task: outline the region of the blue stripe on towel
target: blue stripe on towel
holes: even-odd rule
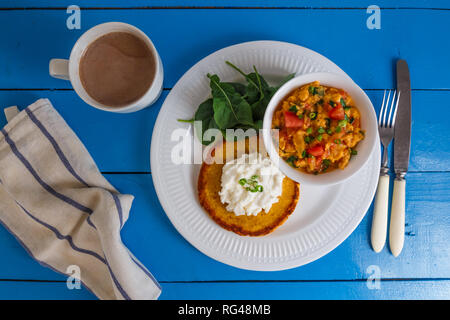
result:
[[[25,110],[27,114],[32,121],[40,130],[49,141],[63,164],[70,173],[80,182],[87,187],[90,187],[76,172],[54,138],[45,127],[27,107]],[[30,172],[38,181],[40,180],[51,189],[48,185],[39,178],[29,163],[20,153],[14,143],[9,137],[6,131],[2,128],[2,132],[5,136],[7,142],[16,155],[24,164]],[[116,193],[110,192],[114,200],[120,220],[120,227],[123,227],[123,212],[120,200]],[[99,256],[107,266],[109,271],[116,286],[125,299],[130,299],[117,280],[111,270],[107,261]],[[160,285],[151,273],[144,267],[131,255],[129,255],[131,259],[161,290]],[[87,221],[95,230],[96,228],[88,215]],[[60,240],[61,239],[58,234],[63,237],[56,228],[54,232]],[[65,236],[70,238],[65,239],[72,245],[73,244],[71,236]],[[23,210],[32,217],[26,210],[22,207]],[[87,213],[92,213],[92,209],[87,208],[90,212]],[[52,192],[43,186],[47,191]],[[49,224],[48,227],[52,227]],[[14,152],[15,148],[16,152]],[[19,153],[19,157],[17,153]]]
[[[74,244],[72,237],[69,235],[63,235],[53,226],[41,220],[34,216],[16,201],[16,204],[31,218],[35,221],[48,229],[54,233],[56,237],[60,240],[66,240],[73,249],[78,252],[90,255],[96,258],[106,265],[114,283],[119,291],[126,300],[131,300],[127,293],[125,291],[120,284],[112,271],[107,260],[95,252],[87,249],[80,248]]]
[[[119,216],[120,224],[120,229],[123,225],[123,214],[122,207],[120,201],[118,197],[115,193],[111,192],[110,192],[114,200],[117,210]]]
[[[141,265],[139,261],[137,261],[129,252],[129,255],[132,260],[147,276],[154,282],[157,287],[161,290],[161,287],[157,280],[154,277],[143,265]]]
[[[51,194],[63,201],[84,212],[91,214],[92,210],[84,206],[72,199],[56,191],[52,187],[42,180],[29,162],[20,152],[17,148],[15,144],[11,139],[3,127],[1,131],[5,137],[5,140],[8,144],[13,152],[16,156],[33,176],[38,182],[41,186]]]
[[[63,240],[67,240],[70,246],[76,251],[90,255],[96,258],[105,264],[107,264],[106,259],[101,256],[95,252],[90,250],[81,248],[75,245],[71,236],[69,235],[62,235],[60,231],[53,226],[41,220],[34,216],[29,212],[21,205],[16,201],[17,205],[31,218],[35,221],[48,229],[54,233],[58,239]]]
[[[88,187],[88,185],[76,172],[64,154],[56,141],[53,137],[39,120],[29,109],[30,108],[26,108],[25,110],[27,114],[32,121],[40,130],[49,141],[52,145],[55,150],[61,161],[67,169],[76,179],[87,187]]]
[[[59,274],[68,275],[67,273],[61,271],[56,269],[50,265],[43,261],[36,258],[31,251],[25,244],[18,236],[18,235],[13,232],[7,225],[7,224],[0,219],[0,223],[9,233],[13,235],[13,236],[19,243],[30,256],[40,264],[45,267],[46,267]],[[90,292],[94,295],[97,296],[91,288],[90,288],[80,279],[81,284]]]

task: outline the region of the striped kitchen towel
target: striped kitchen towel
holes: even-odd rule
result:
[[[72,270],[79,270],[80,281],[100,299],[157,299],[161,292],[161,288],[150,272],[134,257],[121,241],[120,231],[127,220],[134,196],[121,194],[102,176],[87,150],[52,105],[48,99],[40,99],[12,118],[8,124],[1,130],[0,139],[0,221],[17,239],[32,257],[43,265],[63,274],[78,275]]]

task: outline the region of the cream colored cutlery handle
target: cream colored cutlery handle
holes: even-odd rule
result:
[[[391,211],[390,228],[389,238],[390,248],[392,253],[396,258],[402,250],[404,242],[404,236],[405,214],[405,192],[406,182],[403,178],[402,180],[395,179],[394,182],[393,195]]]
[[[389,193],[389,175],[380,175],[376,195],[374,206],[371,235],[371,241],[372,247],[375,252],[380,252],[383,248],[385,244],[387,232],[388,209]]]

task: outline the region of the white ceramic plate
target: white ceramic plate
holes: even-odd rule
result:
[[[251,72],[253,64],[268,81],[275,83],[286,75],[294,72],[298,75],[315,72],[330,72],[347,76],[339,67],[321,55],[308,49],[292,44],[273,41],[257,41],[239,44],[222,49],[204,58],[187,71],[174,87],[166,99],[158,116],[154,129],[151,144],[151,169],[156,192],[167,215],[180,234],[196,248],[212,258],[235,267],[252,270],[281,270],[300,266],[315,260],[331,251],[347,238],[363,218],[372,200],[377,185],[380,165],[380,149],[379,142],[367,164],[355,175],[344,183],[327,187],[300,186],[300,198],[296,209],[284,224],[268,235],[260,237],[244,237],[223,229],[212,220],[199,204],[197,193],[197,181],[200,165],[174,164],[171,159],[172,148],[180,142],[172,140],[172,133],[179,128],[189,129],[185,136],[190,141],[194,141],[193,131],[189,124],[177,122],[177,119],[190,119],[199,105],[210,95],[209,81],[206,77],[206,73],[217,74],[223,81],[235,81],[242,78],[233,69],[226,65],[224,61],[229,60],[246,72]]]

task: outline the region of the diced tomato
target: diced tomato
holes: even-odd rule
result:
[[[324,149],[322,145],[317,145],[308,149],[307,148],[307,153],[308,153],[316,157],[319,157],[323,155],[324,151]]]
[[[310,167],[312,167],[316,170],[318,170],[319,169],[321,165],[323,160],[322,157],[317,157],[313,158],[308,158],[308,160],[307,160]]]
[[[304,121],[303,119],[299,119],[297,115],[294,113],[289,111],[285,111],[284,114],[285,122],[285,126],[288,128],[293,128],[302,127],[304,123]]]
[[[330,107],[332,106],[327,103],[324,103],[324,109],[328,112],[332,110],[333,108],[334,107]]]
[[[345,119],[345,114],[344,109],[340,103],[337,103],[335,107],[331,110],[329,112],[329,117],[332,119],[337,120],[341,120]]]

